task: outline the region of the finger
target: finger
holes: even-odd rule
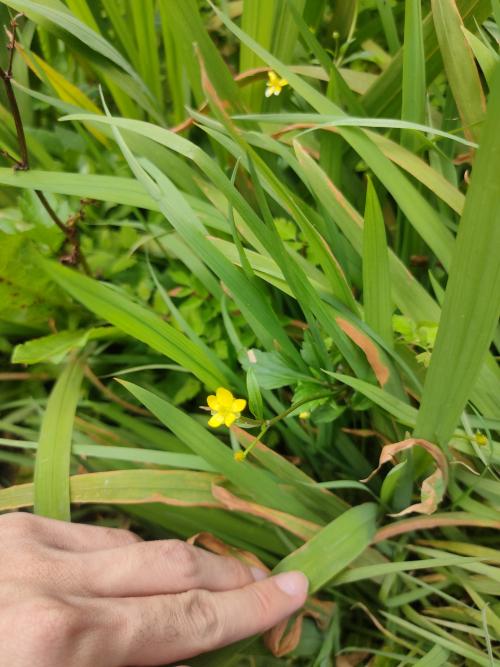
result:
[[[280,574],[237,590],[213,593],[201,590],[195,590],[176,595],[116,599],[104,601],[109,607],[108,615],[124,619],[117,625],[120,629],[110,640],[109,651],[123,650],[123,664],[152,665],[181,661],[267,630],[289,616],[303,605],[307,596],[308,580],[300,571]]]
[[[40,541],[46,545],[67,551],[86,552],[121,547],[141,541],[140,537],[128,530],[65,522],[38,516],[25,512],[15,512],[1,517],[0,527],[3,535],[9,536],[9,540]]]
[[[170,593],[180,593],[197,588],[215,591],[223,591],[241,587],[267,576],[265,572],[248,567],[235,558],[219,556],[179,540],[159,540],[132,544],[117,550],[104,550],[78,556],[78,562],[88,594],[98,597],[118,597],[141,596]]]

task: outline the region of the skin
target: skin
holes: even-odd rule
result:
[[[19,667],[70,665],[74,667],[125,667],[145,665],[185,664],[186,659],[265,631],[300,608],[306,600],[308,581],[300,571],[268,577],[263,571],[250,569],[236,559],[218,556],[178,540],[144,541],[130,531],[62,522],[17,512],[0,516],[0,644],[3,664]]]

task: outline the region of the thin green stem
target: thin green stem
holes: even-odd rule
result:
[[[333,395],[333,391],[328,391],[305,398],[291,405],[288,409],[271,419],[262,421],[262,427],[260,432],[243,452],[243,456],[245,459],[259,441],[260,442],[263,437],[270,428],[278,422],[284,419],[298,408],[303,405],[319,399],[329,397]]]

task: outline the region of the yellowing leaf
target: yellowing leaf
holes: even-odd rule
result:
[[[48,81],[60,99],[71,104],[96,114],[102,115],[102,111],[77,87],[70,82],[46,62],[41,57],[34,53],[29,53],[18,45],[17,47],[18,51],[28,66],[41,81]],[[90,123],[84,123],[91,134],[101,143],[106,146],[109,146],[109,142],[105,135],[98,131]]]

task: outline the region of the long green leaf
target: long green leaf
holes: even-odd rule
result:
[[[393,196],[408,219],[446,268],[449,266],[453,244],[453,238],[440,219],[437,213],[408,180],[382,153],[366,134],[358,128],[350,127],[339,127],[339,133],[366,162]],[[283,77],[287,79],[293,89],[319,113],[330,114],[342,118],[346,115],[339,107],[306,82],[283,63],[256,43],[225,15],[210,3],[225,24],[240,40],[251,48]]]
[[[204,459],[216,470],[233,483],[238,489],[247,494],[261,504],[285,511],[306,518],[321,522],[315,514],[311,514],[294,495],[279,486],[274,478],[247,462],[238,462],[234,460],[232,451],[196,421],[160,397],[145,389],[129,382],[120,381],[122,385],[144,405],[182,441],[186,443],[193,452]]]
[[[71,454],[78,456],[120,461],[129,461],[144,464],[150,464],[204,471],[214,471],[201,457],[195,455],[176,452],[167,452],[143,448],[105,445],[85,444],[72,444]],[[0,445],[22,449],[36,450],[39,444],[35,441],[17,440],[0,438]]]
[[[122,504],[149,503],[159,502],[179,506],[199,506],[218,507],[219,503],[212,496],[212,485],[221,480],[220,476],[208,472],[143,470],[124,470],[85,474],[72,476],[66,475],[68,503],[70,498],[72,503],[99,503]],[[15,485],[0,491],[0,510],[13,509],[34,505],[37,512],[37,494],[36,485],[30,484]],[[60,516],[44,514],[53,518],[65,518]]]
[[[424,388],[416,429],[417,436],[446,445],[470,396],[494,334],[500,312],[500,264],[495,249],[500,248],[500,135],[498,131],[498,119],[500,115],[500,65],[498,65],[492,84],[487,116],[483,129],[482,141],[476,157],[473,177],[466,199],[464,212],[460,224],[452,266],[446,290],[442,316],[434,349]],[[491,397],[492,417],[498,407],[498,395]]]
[[[310,583],[310,592],[315,592],[330,581],[365,551],[369,546],[376,530],[376,505],[372,503],[366,503],[350,509],[329,524],[301,547],[281,561],[273,572],[279,572],[298,569],[305,573]]]
[[[362,101],[368,115],[380,117],[398,116],[401,108],[402,82],[402,74],[404,45],[395,55],[390,65],[378,78],[363,96]],[[443,64],[434,27],[432,12],[429,12],[425,18],[422,26],[426,64],[427,80],[432,82],[442,70]],[[475,30],[477,23],[482,23],[491,14],[491,0],[459,0],[457,4],[461,16],[467,28]]]
[[[484,119],[485,109],[485,100],[479,75],[474,59],[473,54],[462,29],[463,23],[455,0],[432,0],[432,10],[435,27],[445,69],[462,122],[466,136],[477,141],[480,135],[480,125]]]
[[[153,311],[135,302],[129,297],[107,285],[55,263],[40,259],[40,264],[46,273],[57,282],[76,299],[97,315],[136,339],[140,340],[159,352],[166,355],[192,372],[209,386],[214,388],[226,382],[225,378],[217,367],[203,353],[197,346],[175,328],[165,322]]]
[[[74,358],[65,368],[55,384],[48,401],[41,428],[35,466],[34,481],[34,506],[36,514],[56,519],[69,521],[71,519],[70,506],[69,470],[73,425],[83,374],[83,365],[79,358]]]
[[[20,12],[24,13],[29,17],[33,16],[34,20],[43,22],[44,20],[49,22],[51,26],[67,31],[86,46],[108,59],[121,68],[140,84],[144,91],[146,87],[137,74],[123,56],[110,43],[68,11],[63,11],[39,0],[4,0],[5,4]]]
[[[367,192],[363,233],[363,300],[365,312],[365,321],[391,348],[393,344],[393,337],[391,320],[392,312],[389,261],[384,220],[376,192],[371,180],[369,180]]]

